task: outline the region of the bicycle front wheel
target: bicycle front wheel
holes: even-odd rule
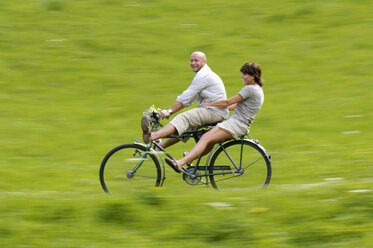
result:
[[[147,152],[145,147],[137,144],[124,144],[112,149],[105,157],[102,162],[100,169],[100,180],[103,190],[108,193],[113,193],[123,192],[133,187],[147,187],[160,186],[162,178],[162,172],[158,160],[155,155],[150,152]]]
[[[211,158],[209,168],[210,179],[211,183],[215,189],[219,189],[219,187],[233,189],[248,189],[252,187],[261,187],[269,184],[271,177],[271,164],[270,157],[268,156],[263,148],[253,141],[249,140],[235,140],[224,144],[218,148]]]

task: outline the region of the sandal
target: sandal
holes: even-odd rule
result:
[[[144,143],[148,144],[150,141],[151,132],[150,131],[150,124],[147,118],[148,117],[142,117],[141,122],[141,126],[143,133],[143,139]]]
[[[181,173],[182,170],[179,169],[175,160],[172,160],[168,158],[165,158],[165,162],[172,168],[176,171],[174,172]]]

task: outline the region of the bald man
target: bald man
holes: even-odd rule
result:
[[[209,124],[220,122],[229,117],[229,113],[227,108],[207,107],[200,104],[203,102],[212,102],[227,99],[225,88],[223,82],[219,76],[211,70],[207,63],[206,55],[203,52],[198,51],[191,53],[190,63],[192,70],[196,73],[190,85],[182,94],[178,96],[175,103],[167,110],[160,111],[161,118],[166,118],[182,109],[191,105],[195,99],[198,101],[198,107],[187,111],[175,116],[171,122],[156,132],[151,133],[149,123],[146,117],[143,117],[141,121],[141,125],[143,132],[143,140],[146,143],[174,134],[179,134],[179,135],[188,130],[194,130]],[[180,140],[176,138],[171,138],[159,144],[164,148],[176,143]]]

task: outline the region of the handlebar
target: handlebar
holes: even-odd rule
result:
[[[153,107],[155,106],[153,105],[147,110],[146,108],[143,114],[147,118],[151,126],[151,131],[153,132],[157,130],[159,126],[160,128],[162,125],[160,122],[161,118],[160,113],[161,109]]]

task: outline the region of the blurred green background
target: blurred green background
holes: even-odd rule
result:
[[[373,2],[368,0],[301,1],[297,0],[227,1],[117,0],[31,0],[27,1],[14,0],[0,2],[0,203],[0,247],[307,247],[373,247],[372,143]],[[260,141],[272,157],[273,175],[269,188],[248,190],[226,189],[219,191],[208,188],[190,186],[168,168],[164,187],[131,189],[123,195],[105,195],[100,186],[98,176],[99,164],[110,148],[142,138],[139,123],[143,110],[153,104],[167,109],[190,83],[194,74],[189,66],[189,55],[197,49],[206,53],[210,67],[223,78],[229,98],[242,88],[239,69],[247,61],[261,64],[265,81],[265,102],[252,127],[250,136]],[[169,148],[171,153],[180,154],[194,145],[190,143]]]

